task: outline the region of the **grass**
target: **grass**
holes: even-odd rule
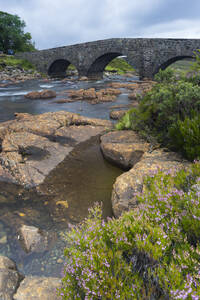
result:
[[[119,74],[124,74],[128,72],[135,72],[135,69],[124,60],[125,59],[120,58],[116,58],[114,59],[106,66],[105,71],[112,71],[110,72],[115,71]]]
[[[35,67],[28,61],[24,59],[17,59],[12,56],[7,55],[3,55],[1,56],[0,57],[0,70],[3,70],[6,66],[10,66],[15,68],[19,67],[24,69],[25,70],[35,70]]]

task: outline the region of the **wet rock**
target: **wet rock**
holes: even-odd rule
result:
[[[119,90],[111,88],[103,89],[97,91],[96,92],[94,88],[91,88],[86,90],[82,89],[78,90],[79,91],[73,90],[68,91],[69,93],[69,97],[77,101],[81,100],[83,101],[87,101],[93,104],[99,103],[100,102],[104,102],[113,101],[117,98],[115,97],[121,93]]]
[[[96,98],[96,93],[94,88],[89,88],[91,89],[85,90],[83,92],[83,99],[92,100]]]
[[[139,88],[139,83],[123,83],[117,82],[113,82],[109,84],[110,87],[115,88],[124,88],[133,90],[134,89]]]
[[[2,256],[0,256],[0,299],[3,300],[13,300],[13,296],[17,289],[21,280],[23,279],[22,275],[18,273],[16,266],[16,265],[13,261],[6,257]]]
[[[54,103],[60,104],[74,102],[74,100],[72,99],[58,99],[58,100],[51,102]]]
[[[109,113],[110,118],[114,120],[118,120],[122,118],[126,113],[127,112],[129,111],[127,110],[114,110]]]
[[[160,169],[164,171],[171,170],[171,172],[176,172],[174,171],[186,167],[187,167],[191,164],[189,162],[182,159],[178,154],[170,152],[166,152],[161,149],[157,149],[159,150],[155,150],[151,153],[146,152],[143,156],[141,161],[137,162],[131,170],[119,176],[113,186],[112,197],[112,205],[114,214],[117,218],[125,211],[132,209],[137,209],[138,205],[136,198],[135,193],[142,192],[143,188],[143,180],[145,176]]]
[[[0,166],[0,181],[11,182],[15,182],[15,180],[6,168],[4,168],[1,164]],[[3,198],[1,198],[0,203],[2,199]]]
[[[23,97],[30,99],[40,99],[40,92],[36,91],[33,91],[28,93]]]
[[[131,93],[128,95],[128,97],[131,101],[132,100],[137,100],[137,96],[141,94],[138,93],[138,91],[135,91]]]
[[[25,95],[25,98],[32,99],[32,100],[35,99],[44,99],[55,98],[56,96],[56,92],[51,90],[44,90],[40,92],[36,91],[30,92]]]
[[[138,136],[135,132],[126,130],[128,131],[118,131],[110,132],[102,136],[101,137],[101,149],[105,158],[109,161],[117,165],[126,170],[129,169],[140,160],[144,153],[148,151],[151,146],[140,138]]]
[[[59,278],[49,277],[47,277],[27,276],[21,283],[13,299],[16,300],[57,300],[61,298],[57,296],[57,294],[56,290],[61,287],[61,281]]]
[[[86,76],[82,76],[77,80],[82,81],[88,81],[88,78]]]
[[[53,243],[53,242],[56,238],[56,237],[54,233],[50,233],[33,226],[23,225],[20,229],[19,234],[20,238],[19,240],[22,247],[27,253],[32,252],[43,252],[49,249]]]
[[[40,92],[40,98],[43,99],[55,98],[56,96],[56,92],[51,90],[44,90]]]
[[[80,142],[88,140],[92,137],[104,132],[108,128],[112,127],[112,122],[98,119],[92,119],[80,116],[81,115],[60,111],[62,112],[51,113],[47,113],[39,115],[21,114],[16,114],[16,119],[12,121],[1,123],[0,130],[0,139],[2,137],[0,157],[0,179],[5,181],[10,180],[28,187],[32,187],[41,184],[52,169],[53,169],[70,153],[74,146]]]
[[[108,88],[104,89],[98,90],[100,91],[98,92],[104,95],[117,95],[121,94],[121,91],[119,89],[113,88]]]

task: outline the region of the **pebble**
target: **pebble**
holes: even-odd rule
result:
[[[5,235],[1,238],[0,239],[0,244],[6,244],[7,242],[7,236]]]

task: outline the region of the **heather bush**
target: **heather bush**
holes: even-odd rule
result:
[[[58,292],[63,299],[113,299],[138,299],[200,299],[200,163],[196,162],[190,169],[174,172],[170,171],[163,173],[159,169],[145,178],[143,193],[136,195],[140,207],[139,212],[134,210],[125,213],[118,219],[109,219],[106,223],[102,218],[101,207],[97,205],[94,209],[90,209],[90,216],[80,225],[72,226],[67,238],[70,245],[65,251],[66,260],[63,278],[63,288]]]

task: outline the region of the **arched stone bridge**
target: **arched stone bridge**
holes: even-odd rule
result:
[[[76,67],[80,76],[86,76],[89,78],[97,78],[102,77],[106,65],[113,59],[118,56],[125,56],[128,63],[138,70],[139,76],[141,78],[152,78],[160,69],[164,69],[172,63],[178,60],[194,57],[194,51],[200,48],[200,39],[169,39],[135,38],[112,38],[114,39],[109,39],[66,46],[44,50],[15,54],[19,58],[25,58],[34,64],[38,71],[54,76],[60,76],[64,75],[68,66],[72,64]]]

